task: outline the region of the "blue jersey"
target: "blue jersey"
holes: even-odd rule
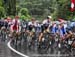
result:
[[[66,34],[66,30],[63,26],[61,29],[62,29],[63,34]]]
[[[58,28],[56,27],[52,27],[51,30],[51,32],[55,34],[57,32]]]
[[[60,36],[64,36],[66,33],[66,28],[65,30],[64,26],[60,29],[59,30]]]

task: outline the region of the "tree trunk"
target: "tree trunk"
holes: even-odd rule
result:
[[[11,15],[15,16],[16,14],[16,0],[8,0],[8,3],[7,8],[8,6],[7,10],[7,14],[10,16]]]

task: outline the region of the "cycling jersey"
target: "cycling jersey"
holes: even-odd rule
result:
[[[69,35],[69,31],[72,31],[72,28],[71,27],[67,27],[66,30],[66,31]]]
[[[0,29],[3,25],[4,27],[4,23],[1,19],[0,21]]]
[[[46,26],[50,24],[50,20],[46,20],[48,19],[44,20],[42,24],[44,25],[45,23]]]
[[[0,23],[0,28],[4,26],[6,29],[8,26],[8,22],[7,22],[3,20],[1,20]]]
[[[50,20],[47,19],[43,21],[42,24],[41,29],[42,27],[42,32],[48,28],[50,24]]]
[[[51,32],[55,34],[56,33],[58,29],[56,24],[51,27]]]
[[[35,28],[36,32],[41,32],[41,24],[36,24]]]
[[[27,27],[27,22],[26,21],[22,21],[22,28],[26,29]]]
[[[17,20],[13,19],[12,22],[12,24],[10,28],[12,32],[15,30],[18,32],[21,30],[19,30],[20,28],[20,20]]]
[[[59,27],[58,29],[60,36],[60,37],[64,37],[64,35],[66,34],[66,30],[63,25],[60,29]]]
[[[71,27],[75,26],[75,22],[71,22],[70,25]]]
[[[63,24],[65,29],[67,28],[67,24],[65,24],[67,23]]]
[[[31,31],[32,31],[32,29],[36,27],[36,22],[29,22],[28,25],[28,30]]]
[[[8,24],[9,23],[4,21],[4,25],[7,30],[8,25]]]

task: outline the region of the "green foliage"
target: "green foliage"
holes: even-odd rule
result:
[[[75,14],[75,12],[72,12],[70,11],[71,5],[69,0],[58,0],[55,2],[57,2],[56,6],[57,5],[56,9],[52,14],[53,18],[57,20],[58,18],[62,18],[66,20],[69,20],[74,18]]]
[[[16,6],[16,11],[17,15],[18,15],[21,8],[21,6],[20,8],[17,4]]]
[[[0,0],[0,18],[3,17],[4,17],[5,11],[4,7],[3,6],[3,0]]]
[[[50,5],[51,5],[49,0],[48,1],[46,0],[31,0],[33,1],[29,0],[22,0],[25,2],[22,3],[20,2],[19,6],[25,8],[27,8],[29,12],[30,15],[36,17],[33,15],[37,15],[38,18],[39,15],[44,17],[45,16],[49,15],[50,13],[50,8],[49,10]],[[52,10],[52,9],[51,8],[51,10]],[[46,14],[46,12],[47,12],[47,13]]]
[[[20,11],[21,15],[23,15],[27,16],[28,14],[28,9],[26,8],[22,8]]]
[[[7,12],[7,14],[12,15],[10,14],[14,15],[17,14],[18,15],[19,14],[20,15],[22,19],[30,19],[31,16],[36,17],[34,18],[41,20],[39,19],[43,19],[49,15],[51,15],[53,19],[53,20],[57,20],[58,18],[62,18],[67,20],[74,19],[75,17],[74,18],[75,14],[75,10],[74,12],[71,12],[70,9],[71,5],[70,0],[9,0],[5,5],[4,3],[5,7],[4,9],[3,2],[3,0],[0,0],[0,17],[5,16],[3,15],[6,14]],[[6,9],[6,13],[5,12],[5,8]],[[16,11],[14,10],[16,9]],[[16,4],[15,3],[16,1]],[[16,5],[16,8],[15,7]]]
[[[20,15],[22,20],[25,19],[27,20],[30,19],[30,16],[27,8],[24,8],[20,9],[20,11],[19,15]]]
[[[28,22],[29,18],[24,15],[21,15],[20,18],[22,20],[27,20]]]
[[[23,19],[21,20],[27,19],[27,17],[23,15],[19,17],[21,18],[19,19]]]
[[[0,6],[4,5],[3,4],[3,0],[0,0]]]
[[[0,6],[0,18],[3,17],[4,17],[5,12],[4,8]]]

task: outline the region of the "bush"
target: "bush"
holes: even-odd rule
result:
[[[27,16],[28,14],[28,9],[26,8],[22,8],[20,11],[21,15],[23,15]]]
[[[19,15],[22,20],[24,19],[29,20],[31,16],[30,16],[27,8],[23,8],[21,9],[20,10]]]
[[[27,22],[30,18],[27,17],[23,15],[21,15],[20,18],[22,20],[27,20]]]

